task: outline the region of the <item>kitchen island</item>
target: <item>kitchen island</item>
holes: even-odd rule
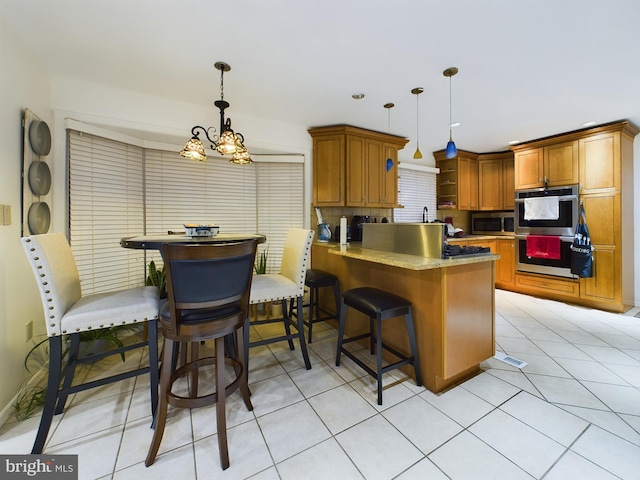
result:
[[[373,286],[406,298],[412,305],[423,383],[431,392],[440,392],[476,374],[481,363],[495,354],[494,331],[495,298],[494,293],[494,262],[499,256],[491,254],[442,259],[363,248],[359,246],[315,243],[312,249],[312,267],[334,273],[340,280],[341,291],[363,286]],[[410,353],[404,320],[400,317],[383,321],[383,337],[386,343],[404,353]],[[365,316],[353,309],[348,309],[347,335],[353,335],[367,331],[368,321]],[[405,372],[411,375],[413,370],[406,367]],[[326,306],[332,301],[327,297]]]

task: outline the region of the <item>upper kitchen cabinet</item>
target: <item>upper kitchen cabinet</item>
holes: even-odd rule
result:
[[[478,210],[478,155],[474,153],[458,150],[458,156],[447,160],[445,150],[433,152],[436,161],[436,165],[440,172],[437,176],[437,209]]]
[[[313,142],[313,203],[317,206],[343,206],[345,202],[345,135],[334,134],[315,138]]]
[[[514,161],[512,152],[499,152],[501,153],[482,154],[478,156],[478,210],[512,210],[514,206]]]
[[[623,131],[609,131],[586,136],[579,140],[580,174],[580,193],[584,194],[597,193],[608,193],[620,191],[622,182],[621,173],[621,155],[625,153],[622,148]]]
[[[312,128],[308,130],[313,140],[313,206],[385,207],[390,208],[397,207],[398,152],[409,142],[406,138],[344,125]]]
[[[578,141],[573,141],[547,144],[543,146],[538,146],[534,143],[522,144],[512,148],[514,152],[514,167],[515,189],[523,189],[569,185],[578,183]]]

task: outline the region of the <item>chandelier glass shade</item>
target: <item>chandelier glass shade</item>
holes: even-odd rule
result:
[[[182,151],[180,151],[180,155],[186,158],[193,160],[202,161],[206,161],[207,159],[205,151],[205,147],[195,134],[187,143]]]
[[[230,71],[231,67],[227,64],[223,62],[216,62],[214,66],[221,72],[221,79],[220,83],[221,99],[214,102],[220,113],[220,135],[216,134],[216,127],[205,128],[201,126],[194,126],[191,131],[192,137],[180,152],[180,155],[186,158],[201,161],[206,161],[207,157],[205,152],[205,148],[199,136],[202,132],[211,145],[210,148],[217,151],[223,155],[231,155],[230,163],[247,164],[252,163],[251,157],[247,149],[244,145],[244,138],[242,134],[234,132],[231,127],[231,118],[225,119],[224,110],[231,105],[224,100],[224,72]]]

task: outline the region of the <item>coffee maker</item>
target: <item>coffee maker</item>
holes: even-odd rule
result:
[[[352,220],[350,226],[350,233],[351,241],[358,242],[362,242],[362,231],[363,227],[362,227],[364,223],[371,223],[370,216],[367,215],[363,216],[355,215]]]

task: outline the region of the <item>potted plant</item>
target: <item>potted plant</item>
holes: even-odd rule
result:
[[[148,267],[148,273],[145,284],[147,286],[155,286],[159,288],[160,294],[161,299],[167,298],[166,285],[166,273],[164,267],[164,265],[159,269],[156,267],[155,262],[151,260]]]

